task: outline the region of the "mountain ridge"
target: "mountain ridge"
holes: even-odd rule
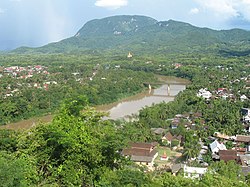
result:
[[[113,16],[100,19],[96,19],[89,21],[73,36],[57,42],[48,44],[44,46],[36,48],[22,47],[11,52],[18,53],[65,53],[91,51],[120,51],[122,52],[130,50],[137,52],[143,52],[147,53],[153,51],[158,53],[165,52],[171,53],[182,52],[192,52],[216,50],[220,49],[225,51],[230,50],[232,51],[237,50],[243,51],[250,46],[250,32],[242,29],[219,30],[215,30],[205,27],[198,27],[184,22],[172,20],[164,21],[158,21],[150,17],[134,15],[122,15],[118,16]]]

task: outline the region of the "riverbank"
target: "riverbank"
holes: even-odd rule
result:
[[[0,129],[4,129],[17,130],[21,130],[28,129],[40,123],[47,123],[52,121],[53,117],[53,115],[46,115],[46,116],[30,118],[31,119],[24,120],[17,122],[11,123],[6,125],[0,126]]]
[[[174,98],[178,93],[186,88],[186,85],[190,83],[188,80],[180,78],[169,76],[156,75],[157,79],[159,80],[158,84],[163,84],[155,89],[143,91],[137,94],[123,98],[116,102],[104,105],[95,106],[96,110],[101,111],[113,113],[113,116],[106,118],[109,119],[118,119],[132,114],[138,112],[142,108],[146,106],[150,106],[152,103],[167,102],[174,100]],[[6,129],[17,130],[28,129],[40,123],[47,123],[52,121],[54,115],[48,115],[40,117],[35,117],[17,122],[11,123],[6,125],[0,126],[0,129]],[[172,93],[171,91],[172,96],[168,96],[166,90],[168,85],[175,85],[176,88],[172,88]],[[185,87],[178,86],[178,84],[185,85]]]

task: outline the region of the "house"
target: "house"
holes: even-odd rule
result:
[[[167,144],[171,144],[172,139],[173,141],[173,136],[169,131],[167,134],[162,137],[162,142],[167,142]]]
[[[242,143],[244,143],[246,145],[247,151],[250,151],[250,136],[242,135],[236,135],[236,139],[235,140],[238,144],[238,145]]]
[[[228,89],[227,91],[227,88],[218,88],[217,90],[217,94],[226,93],[227,93]]]
[[[177,146],[178,148],[183,141],[183,136],[179,135],[178,136],[176,135],[173,136],[169,131],[167,134],[162,137],[162,142],[167,142],[167,144],[171,145],[171,142],[174,140],[178,141],[179,143]]]
[[[212,97],[212,93],[210,92],[205,88],[203,90],[203,88],[199,90],[197,94],[198,97],[201,97],[205,99],[210,99]]]
[[[227,150],[225,145],[222,143],[220,143],[216,140],[210,144],[210,148],[212,152],[212,154],[218,153],[220,149],[221,150]]]
[[[176,69],[180,68],[182,65],[183,64],[177,63],[173,64],[173,65],[175,68]]]
[[[175,175],[182,169],[184,168],[185,164],[184,164],[178,163],[180,164],[176,164],[172,165],[171,170],[172,174]]]
[[[130,157],[131,160],[140,165],[144,165],[151,169],[153,168],[155,158],[158,156],[158,151],[155,149],[158,144],[159,143],[130,143],[129,146],[129,148],[126,148],[122,150],[122,155],[128,157]]]
[[[243,102],[248,99],[246,95],[241,95],[240,100]]]
[[[151,128],[151,131],[156,135],[163,135],[166,129],[160,128]]]
[[[208,146],[205,146],[204,143],[202,141],[199,142],[200,146],[201,146],[201,149],[198,157],[199,160],[203,160],[202,155],[206,154],[208,152]],[[200,159],[199,158],[200,158]]]
[[[194,179],[196,178],[200,178],[207,172],[207,168],[195,167],[189,167],[185,165],[184,164],[184,169],[183,167],[184,173],[184,177],[186,178],[190,178]]]
[[[246,122],[250,122],[250,109],[248,108],[242,108],[241,111],[241,113],[243,117],[243,121]]]
[[[237,151],[235,150],[219,150],[220,161],[221,160],[222,160],[226,162],[230,161],[232,160],[237,162],[239,161],[239,157],[237,155]]]
[[[226,140],[231,140],[234,138],[231,136],[229,136],[225,134],[223,134],[219,132],[215,132],[214,135],[215,137]]]
[[[232,149],[237,151],[237,155],[240,156],[241,155],[245,155],[247,150],[246,148],[236,147],[235,147]]]
[[[242,166],[245,166],[250,167],[250,155],[239,155],[240,161]]]
[[[171,129],[175,129],[178,128],[179,124],[180,124],[181,120],[180,118],[173,118],[171,122],[171,126],[170,124],[171,128]]]
[[[250,113],[250,109],[248,108],[243,108],[242,107],[241,112],[243,116],[247,116],[248,115],[249,117]]]

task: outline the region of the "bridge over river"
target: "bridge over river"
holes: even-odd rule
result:
[[[185,79],[175,78],[177,77],[171,77],[161,76],[160,78],[165,80],[160,80],[160,82],[144,82],[144,85],[150,88],[146,91],[131,97],[126,98],[118,102],[116,102],[111,104],[100,106],[97,107],[97,110],[109,112],[109,116],[105,119],[118,119],[133,115],[134,114],[138,114],[139,110],[147,106],[151,106],[153,103],[157,104],[157,103],[173,101],[176,95],[181,91],[186,90],[186,85],[190,83]]]
[[[177,85],[186,86],[187,84],[187,82],[180,82],[168,80],[169,81],[161,82],[144,82],[143,84],[151,90],[155,88],[161,87],[161,86],[165,85],[166,89],[166,93],[164,93],[159,95],[155,94],[154,96],[163,97],[169,96],[170,97],[175,97],[175,95],[171,95],[172,91],[171,93],[172,90],[177,90],[178,92],[178,88],[176,88]]]

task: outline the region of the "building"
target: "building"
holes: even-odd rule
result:
[[[248,108],[242,108],[241,111],[241,113],[243,117],[243,121],[246,122],[250,122],[250,109]]]
[[[185,164],[184,164],[178,163],[180,164],[175,164],[171,166],[171,171],[173,175],[176,175],[180,170],[184,168]]]
[[[175,140],[173,141],[178,141],[178,143],[177,147],[181,146],[179,145],[183,143],[183,137],[180,135],[176,136],[176,135],[173,136],[169,131],[167,134],[162,137],[162,142],[167,142],[167,144],[171,145],[172,141]]]
[[[151,131],[156,135],[163,135],[165,133],[166,129],[160,128],[151,128]]]
[[[242,143],[244,143],[248,152],[250,152],[250,136],[242,135],[236,135],[236,137],[235,141],[236,141],[238,145]]]
[[[127,56],[127,58],[132,58],[134,56],[129,52]]]
[[[122,155],[128,157],[130,157],[131,160],[140,165],[144,165],[148,167],[150,169],[152,169],[154,164],[154,161],[158,155],[158,151],[155,149],[158,144],[159,143],[130,143],[129,146],[129,148],[126,148],[122,150]]]
[[[220,161],[221,160],[222,160],[226,162],[231,161],[235,161],[237,164],[239,161],[239,157],[237,155],[237,150],[219,150]]]
[[[183,167],[184,173],[184,177],[186,178],[190,178],[194,179],[196,178],[200,178],[207,172],[207,168],[195,167],[189,167],[185,165],[184,164],[184,169]]]
[[[201,97],[205,99],[210,99],[212,97],[212,93],[210,92],[205,88],[206,89],[200,89],[197,94],[198,97]]]
[[[245,95],[241,95],[240,99],[243,103],[245,100],[248,100],[247,96]]]
[[[167,142],[167,144],[171,144],[172,139],[173,141],[173,136],[169,131],[167,134],[162,137],[162,142]]]
[[[216,140],[210,144],[210,148],[212,152],[212,154],[218,153],[220,149],[221,150],[227,150],[225,145],[222,143],[220,143]]]
[[[244,155],[239,155],[240,159],[241,165],[245,167],[250,167],[250,155],[248,154]]]
[[[220,139],[229,140],[233,140],[234,137],[226,135],[227,134],[223,134],[219,132],[215,132],[214,135],[214,137],[216,137]]]

